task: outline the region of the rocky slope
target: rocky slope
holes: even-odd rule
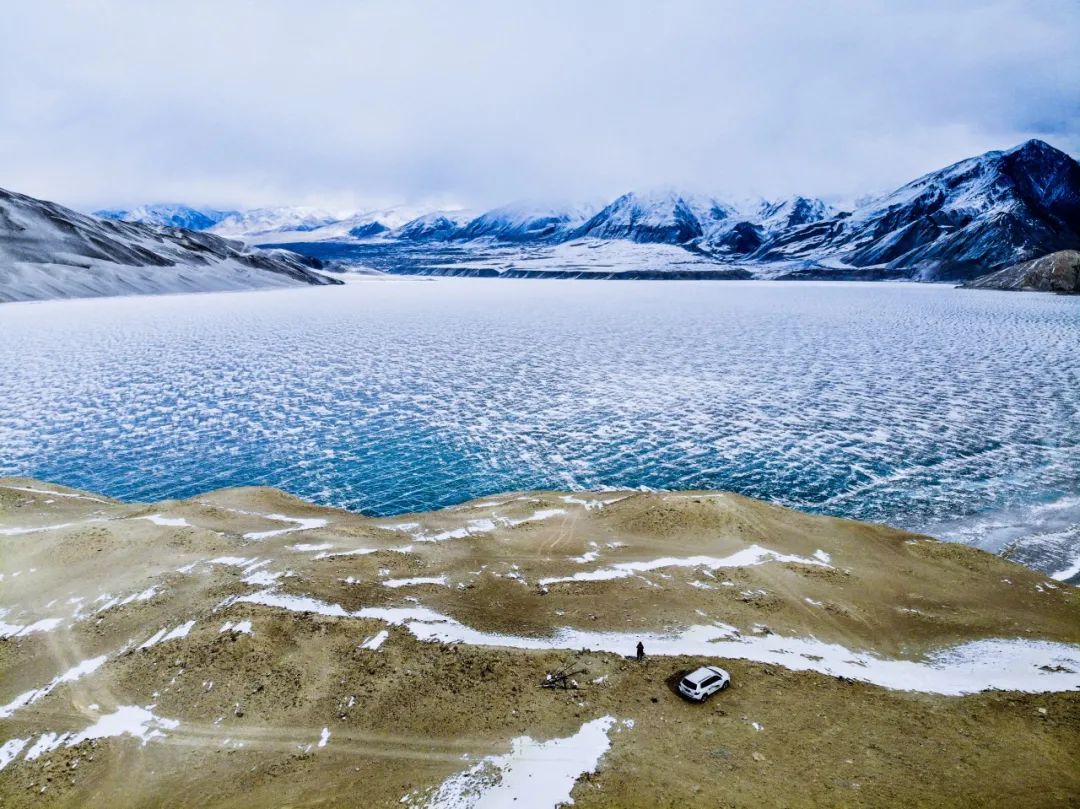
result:
[[[877,526],[810,516],[724,493],[538,492],[493,497],[434,513],[378,519],[312,505],[271,489],[234,489],[145,507],[26,479],[0,479],[0,572],[4,593],[0,648],[0,801],[6,806],[402,806],[555,805],[573,799],[575,806],[948,805],[1055,806],[1080,800],[1080,602],[1076,588],[979,551]],[[673,690],[680,673],[705,662],[726,666],[734,686],[704,705],[685,704]],[[573,669],[569,691],[541,689],[547,671]],[[644,664],[627,659],[640,638],[649,656]]]
[[[834,264],[836,268],[877,268],[885,275],[909,276],[921,280],[951,280],[969,278],[1053,250],[1080,246],[1080,164],[1042,141],[1032,140],[1007,151],[991,152],[958,163],[915,180],[892,193],[864,205],[853,212],[785,232],[759,249],[751,258],[765,262],[810,260],[822,265]]]
[[[978,278],[963,285],[967,288],[982,289],[1045,291],[1063,294],[1080,294],[1080,252],[1073,250],[1063,250],[1028,261],[1019,263],[990,274]]]
[[[56,204],[0,189],[0,302],[145,293],[210,291],[295,285],[341,283],[313,271],[321,266],[319,261],[283,250],[264,251],[206,233],[90,217]]]

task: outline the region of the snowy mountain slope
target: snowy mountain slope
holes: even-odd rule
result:
[[[727,217],[719,219],[707,230],[700,242],[701,247],[711,253],[736,257],[747,256],[760,248],[767,240],[788,229],[819,221],[835,213],[825,201],[799,196],[777,201],[759,200],[731,210]]]
[[[351,237],[361,239],[370,238],[404,226],[430,211],[413,206],[401,205],[362,212],[336,223],[331,228],[323,228],[320,232],[321,237],[327,235],[333,230],[344,229]]]
[[[152,225],[183,228],[191,230],[207,230],[229,216],[238,216],[240,212],[211,209],[200,209],[181,204],[169,203],[153,203],[130,209],[111,209],[95,211],[93,215],[103,218]]]
[[[829,204],[822,200],[800,196],[795,196],[776,202],[764,202],[759,210],[760,224],[767,233],[775,233],[790,228],[809,224],[833,216],[836,212]]]
[[[340,217],[328,211],[309,207],[299,207],[282,206],[255,209],[232,213],[215,224],[210,230],[216,235],[228,238],[239,238],[250,241],[260,236],[282,232],[297,233],[309,232],[333,223],[340,221]]]
[[[632,192],[623,195],[605,207],[573,232],[571,238],[620,239],[638,242],[650,242],[676,244],[688,243],[702,236],[704,232],[702,223],[694,208],[701,212],[702,206],[692,206],[691,202],[674,191],[644,194]]]
[[[869,202],[851,212],[781,232],[749,257],[758,262],[810,261],[837,268],[876,268],[921,280],[954,280],[974,277],[1048,252],[1080,246],[1080,164],[1042,141],[1032,140],[1007,151],[994,151],[960,162],[920,178],[883,197]]]
[[[553,242],[562,241],[588,218],[595,211],[586,207],[540,205],[523,202],[516,202],[490,210],[473,219],[452,237],[459,240],[489,238],[497,241],[515,243],[544,241]]]
[[[0,301],[168,292],[188,292],[314,284],[335,284],[340,282],[312,271],[320,263],[290,252],[257,250],[206,233],[103,219],[81,214],[56,204],[0,189]]]
[[[413,242],[445,241],[455,237],[474,217],[474,212],[464,211],[437,211],[422,215],[387,233],[390,238]]]
[[[250,230],[236,236],[254,244],[275,244],[297,242],[348,241],[363,241],[387,236],[392,232],[431,212],[427,207],[403,205],[365,211],[341,217],[330,217],[328,221],[309,227],[290,227],[286,224],[276,230]]]

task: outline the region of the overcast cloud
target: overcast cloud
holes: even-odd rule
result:
[[[604,199],[633,188],[672,186],[733,197],[803,193],[846,196],[885,189],[963,157],[1038,136],[1076,156],[1080,150],[1080,7],[1078,2],[638,2],[227,2],[27,2],[6,6],[0,39],[0,186],[86,208],[163,200],[209,205],[313,204],[342,209],[402,201],[488,205],[516,198]]]

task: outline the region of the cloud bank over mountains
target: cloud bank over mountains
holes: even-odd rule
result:
[[[884,190],[955,160],[1039,136],[1075,155],[1080,151],[1080,64],[1080,5],[1060,2],[923,3],[831,2],[816,4],[652,3],[357,3],[329,0],[298,7],[285,2],[137,4],[104,2],[17,4],[0,33],[0,68],[9,79],[0,89],[0,174],[4,185],[87,209],[166,199],[227,209],[286,204],[345,210],[409,202],[431,207],[490,206],[514,198],[608,199],[629,189],[672,187],[775,198],[801,192],[835,200],[873,188]]]

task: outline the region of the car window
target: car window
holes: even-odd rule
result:
[[[716,683],[722,679],[717,675],[712,675],[702,682],[702,687],[706,687]]]
[[[688,678],[684,678],[682,682],[684,686],[685,686],[691,690],[696,690],[697,684]]]

